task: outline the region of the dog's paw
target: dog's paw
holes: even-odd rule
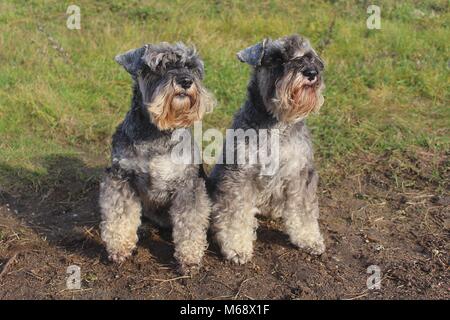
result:
[[[198,274],[200,270],[200,265],[198,264],[180,264],[178,267],[178,271],[181,275],[186,276],[194,276]]]
[[[308,249],[310,253],[310,254],[315,255],[320,255],[324,253],[326,248],[324,243],[323,239],[320,239],[320,241],[313,243]]]
[[[295,243],[294,244],[300,249],[306,250],[309,253],[313,255],[320,255],[324,253],[326,248],[325,245],[324,241],[322,237],[319,237],[318,239],[307,241],[303,241]]]
[[[233,250],[224,253],[226,259],[234,263],[241,265],[246,263],[250,261],[252,257],[252,253],[250,252],[237,252]]]
[[[111,261],[115,263],[119,263],[119,264],[124,262],[130,255],[131,257],[131,252],[124,253],[122,252],[115,252],[113,253],[109,253],[108,258]]]

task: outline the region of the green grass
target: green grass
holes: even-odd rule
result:
[[[127,73],[112,60],[116,54],[146,43],[164,41],[182,41],[195,44],[206,63],[206,84],[218,99],[218,108],[205,118],[205,127],[227,128],[233,114],[245,98],[245,90],[250,70],[234,57],[237,51],[268,36],[275,37],[298,32],[308,37],[326,61],[326,102],[320,114],[309,119],[317,154],[322,168],[333,168],[356,161],[361,154],[376,156],[394,152],[400,156],[419,152],[448,155],[450,118],[449,57],[450,18],[448,1],[377,1],[381,8],[382,30],[367,30],[366,25],[368,1],[219,1],[147,1],[123,0],[115,2],[78,0],[76,4],[81,8],[81,30],[66,29],[66,8],[73,2],[16,0],[0,2],[0,185],[7,189],[15,184],[34,183],[48,173],[43,159],[66,156],[79,158],[91,165],[104,165],[108,159],[110,136],[128,109],[130,98],[130,79]],[[64,47],[63,53],[53,47]]]

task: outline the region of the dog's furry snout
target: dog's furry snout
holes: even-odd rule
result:
[[[323,102],[323,98],[321,94],[323,87],[322,81],[317,73],[313,74],[307,73],[306,77],[303,72],[296,72],[291,70],[291,71],[281,78],[276,83],[276,95],[272,112],[280,120],[289,122],[306,117],[309,114],[318,110],[321,106]]]
[[[193,82],[194,82],[192,78],[188,76],[180,76],[182,77],[177,77],[176,80],[177,84],[183,88],[184,89],[188,89],[192,86]]]
[[[309,52],[299,59],[294,59],[297,63],[290,64],[285,71],[284,75],[276,81],[276,95],[274,100],[275,104],[272,110],[273,114],[280,120],[289,122],[296,121],[305,117],[311,113],[318,111],[323,102],[322,92],[324,87],[323,80],[320,72],[324,69],[319,57]]]
[[[313,68],[309,68],[303,71],[302,72],[303,76],[305,76],[309,81],[313,81],[316,77],[318,74],[317,70]]]
[[[192,125],[195,121],[202,119],[203,115],[211,110],[214,104],[214,100],[209,92],[203,86],[198,79],[196,80],[190,77],[184,76],[182,80],[179,78],[175,77],[165,85],[161,85],[159,89],[155,91],[153,96],[147,107],[153,122],[160,130],[188,127]]]

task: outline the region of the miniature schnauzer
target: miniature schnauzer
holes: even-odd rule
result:
[[[208,187],[212,197],[212,227],[217,241],[225,258],[240,264],[250,261],[253,251],[253,242],[256,238],[257,219],[256,214],[270,215],[274,217],[282,217],[285,231],[293,244],[314,254],[322,254],[325,249],[324,241],[319,228],[318,219],[319,215],[318,200],[316,194],[318,179],[313,163],[313,152],[310,136],[304,120],[306,116],[319,109],[323,103],[322,91],[324,87],[322,74],[324,67],[322,60],[313,49],[307,39],[297,35],[293,35],[275,40],[266,39],[262,42],[241,51],[237,54],[238,60],[253,66],[253,74],[248,85],[247,101],[235,115],[232,129],[252,129],[258,132],[264,129],[268,135],[279,135],[279,167],[272,176],[261,175],[261,165],[255,165],[231,163],[216,164],[209,178]],[[234,150],[244,147],[237,142],[234,146]],[[240,144],[248,144],[244,139]]]
[[[116,56],[115,60],[131,74],[133,81],[133,94],[131,108],[113,136],[112,147],[112,163],[101,184],[99,202],[102,216],[101,229],[101,236],[106,245],[110,260],[121,263],[131,254],[138,240],[137,231],[141,221],[141,213],[161,227],[172,227],[172,234],[175,247],[175,257],[179,264],[182,274],[198,268],[207,245],[207,230],[209,225],[210,201],[207,195],[202,167],[197,164],[189,164],[181,165],[172,161],[171,153],[177,142],[170,137],[176,128],[187,128],[213,108],[214,99],[201,83],[204,73],[204,65],[194,49],[180,43],[174,44],[162,43],[157,45],[150,44]]]

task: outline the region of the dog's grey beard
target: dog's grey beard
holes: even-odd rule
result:
[[[322,93],[324,86],[321,79],[317,79],[315,83],[310,84],[310,81],[299,72],[292,71],[287,74],[276,82],[276,94],[271,104],[269,104],[269,111],[279,120],[285,122],[295,122],[307,117],[310,113],[317,112],[323,104],[324,100]]]
[[[194,83],[189,89],[185,90],[174,83],[174,81],[171,81],[166,84],[161,86],[156,89],[151,101],[147,106],[152,122],[161,130],[190,127],[194,122],[202,119],[205,113],[210,112],[214,106],[215,100],[209,92],[198,83]],[[185,96],[179,96],[182,92]]]

